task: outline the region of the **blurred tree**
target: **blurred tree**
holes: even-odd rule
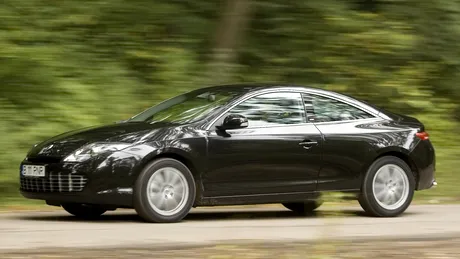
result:
[[[217,27],[217,30],[215,34],[215,45],[212,50],[212,58],[209,66],[210,68],[209,78],[212,80],[207,83],[216,84],[227,82],[228,84],[229,77],[232,73],[231,67],[236,61],[239,43],[243,38],[247,23],[250,17],[251,0],[225,0],[225,6],[222,11],[222,16]],[[229,72],[225,70],[230,69]]]

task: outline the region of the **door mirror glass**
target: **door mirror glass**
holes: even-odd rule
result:
[[[222,130],[237,129],[244,128],[248,127],[248,119],[244,116],[237,114],[231,114],[227,116],[226,116],[221,126],[218,126],[217,128]]]

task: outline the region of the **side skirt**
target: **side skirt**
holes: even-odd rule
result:
[[[249,205],[264,204],[305,201],[310,200],[317,200],[320,196],[320,192],[309,192],[307,193],[281,193],[267,194],[249,195],[227,196],[206,197],[202,197],[198,203],[197,201],[197,206],[215,206],[238,205]]]
[[[227,196],[206,197],[202,197],[198,202],[197,200],[195,207],[202,206],[219,206],[242,205],[247,205],[270,204],[284,203],[291,202],[302,202],[310,200],[316,200],[322,196],[320,194],[330,192],[328,191],[313,191],[315,192],[289,193],[281,193],[267,194],[249,195]],[[348,189],[346,190],[340,190],[335,192],[341,192],[349,195],[344,197],[342,198],[348,200],[353,200],[357,199],[359,193],[359,189]]]

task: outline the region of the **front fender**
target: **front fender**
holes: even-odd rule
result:
[[[191,138],[189,139],[181,139],[165,141],[160,141],[139,145],[123,151],[126,153],[131,153],[136,160],[136,165],[133,169],[136,176],[137,177],[144,167],[155,158],[160,157],[168,157],[177,158],[188,165],[193,173],[201,172],[205,169],[206,147],[205,139],[201,138]]]

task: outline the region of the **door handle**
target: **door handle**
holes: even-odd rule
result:
[[[317,145],[319,143],[315,141],[303,141],[298,144],[301,146],[303,146],[303,148],[308,149],[310,149],[313,145]]]
[[[300,142],[299,145],[315,145],[319,143],[315,141],[302,141],[304,142]]]

